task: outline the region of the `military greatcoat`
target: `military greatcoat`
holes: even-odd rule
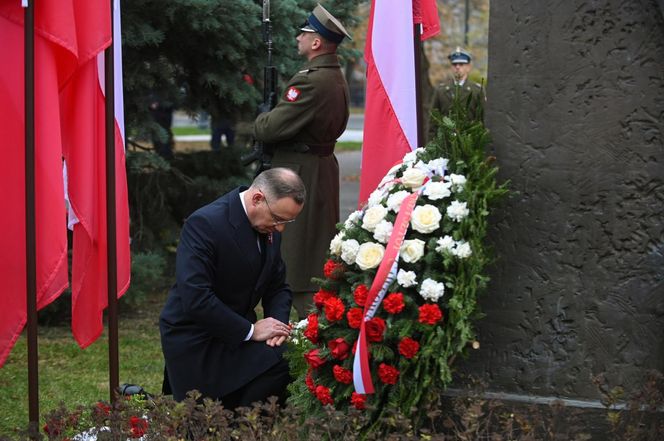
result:
[[[317,287],[311,281],[311,277],[321,277],[325,256],[331,240],[336,233],[335,225],[339,222],[339,172],[338,163],[333,153],[336,140],[344,132],[349,116],[349,97],[348,88],[336,54],[325,54],[313,58],[290,80],[281,99],[274,109],[259,116],[255,123],[255,135],[257,139],[272,146],[274,154],[272,161],[272,167],[288,167],[297,172],[306,184],[307,196],[303,210],[294,222],[284,230],[282,244],[282,253],[287,269],[287,279],[294,293],[316,291]]]
[[[432,99],[430,109],[431,113],[435,108],[443,116],[448,115],[451,109],[455,99],[455,95],[458,94],[461,105],[464,106],[468,103],[468,110],[470,119],[478,119],[481,115],[479,109],[486,99],[483,87],[477,83],[466,81],[463,85],[459,85],[452,81],[445,83],[441,83],[435,90]],[[428,140],[431,140],[435,134],[436,128],[432,117],[429,121],[428,134]]]

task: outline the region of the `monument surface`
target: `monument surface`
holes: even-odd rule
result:
[[[488,378],[490,391],[525,397],[562,397],[594,403],[600,398],[590,376],[604,372],[611,384],[631,389],[651,367],[664,371],[664,14],[657,0],[559,1],[495,0],[491,2],[488,90],[486,121],[494,141],[493,146],[503,180],[510,179],[512,194],[495,213],[491,235],[498,262],[492,267],[492,282],[481,306],[487,315],[478,325],[481,348],[461,363],[464,370]]]

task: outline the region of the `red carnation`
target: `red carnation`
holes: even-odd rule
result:
[[[302,334],[313,343],[316,344],[318,341],[318,314],[313,313],[309,314],[306,328]]]
[[[350,346],[344,339],[340,337],[335,339],[328,342],[328,347],[333,358],[340,360],[343,360],[349,357]]]
[[[363,319],[363,310],[360,308],[352,308],[348,310],[346,317],[348,322],[349,327],[354,329],[358,329],[361,327],[361,323]]]
[[[442,319],[443,315],[437,304],[425,304],[419,307],[419,316],[418,320],[420,323],[432,325],[436,324],[440,320]]]
[[[399,292],[400,293],[391,293],[387,295],[383,302],[383,307],[388,313],[392,314],[396,314],[401,312],[405,307],[403,299],[403,294]]]
[[[405,358],[410,359],[414,357],[418,352],[420,347],[419,343],[415,340],[409,337],[404,337],[399,343],[398,347],[399,353],[405,357]]]
[[[400,373],[399,370],[392,366],[384,363],[379,364],[378,374],[380,379],[383,383],[393,385],[397,383],[398,377]]]
[[[313,295],[313,300],[317,308],[320,309],[323,307],[325,301],[330,298],[335,297],[335,293],[331,291],[323,290],[325,289],[321,289]]]
[[[341,299],[337,297],[331,297],[326,299],[324,303],[324,311],[326,319],[330,322],[334,322],[340,320],[343,316],[345,309],[345,307]]]
[[[360,410],[362,410],[366,408],[366,395],[357,393],[358,392],[352,392],[351,399],[351,404],[356,408]]]
[[[320,401],[322,405],[332,405],[333,403],[329,388],[325,387],[326,386],[318,385],[315,390],[315,394],[316,398]]]
[[[133,438],[140,438],[144,436],[148,428],[148,423],[146,419],[135,416],[130,417],[130,436]]]
[[[305,359],[307,363],[311,368],[316,369],[324,364],[325,360],[320,357],[319,353],[319,349],[313,349],[304,354]]]
[[[313,379],[311,373],[312,372],[311,367],[307,372],[305,379],[305,383],[308,389],[311,393],[315,393],[315,391],[316,387]]]
[[[333,260],[329,259],[324,265],[323,271],[326,278],[335,279],[339,279],[344,271],[344,267],[342,263],[334,262]]]
[[[100,414],[105,416],[110,415],[111,411],[111,406],[103,402],[97,402],[95,406],[94,412],[97,414]]]
[[[382,341],[384,332],[386,327],[385,321],[381,318],[375,317],[366,322],[366,332],[367,338],[369,342],[378,342]]]
[[[350,384],[353,380],[352,372],[349,370],[342,367],[338,365],[334,365],[333,370],[333,374],[336,380],[341,383],[346,384]]]
[[[364,284],[359,284],[355,289],[353,295],[354,295],[354,299],[357,305],[361,307],[365,307],[367,297],[369,290]]]

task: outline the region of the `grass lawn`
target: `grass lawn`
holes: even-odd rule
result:
[[[178,127],[172,127],[172,131],[174,136],[195,135],[210,135],[210,129],[201,129],[195,126],[180,126]]]
[[[39,327],[39,378],[40,416],[44,416],[61,402],[72,408],[78,404],[89,405],[101,400],[109,401],[108,375],[108,339],[106,330],[97,341],[84,350],[80,349],[73,339],[69,327]],[[119,323],[119,343],[120,383],[132,383],[142,385],[148,392],[161,392],[163,365],[158,326],[158,316],[164,301],[162,295],[150,300],[137,310],[130,312],[121,312]],[[15,427],[26,428],[28,421],[27,348],[27,337],[24,333],[17,342],[0,373],[0,436],[12,436]]]

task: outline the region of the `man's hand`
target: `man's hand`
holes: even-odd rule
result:
[[[288,337],[283,336],[279,336],[277,337],[273,337],[265,341],[268,346],[274,347],[279,346],[285,342],[287,338]]]
[[[290,334],[290,329],[289,325],[281,322],[271,317],[266,318],[258,321],[254,324],[254,331],[251,340],[256,341],[266,341],[269,346],[280,346]]]

